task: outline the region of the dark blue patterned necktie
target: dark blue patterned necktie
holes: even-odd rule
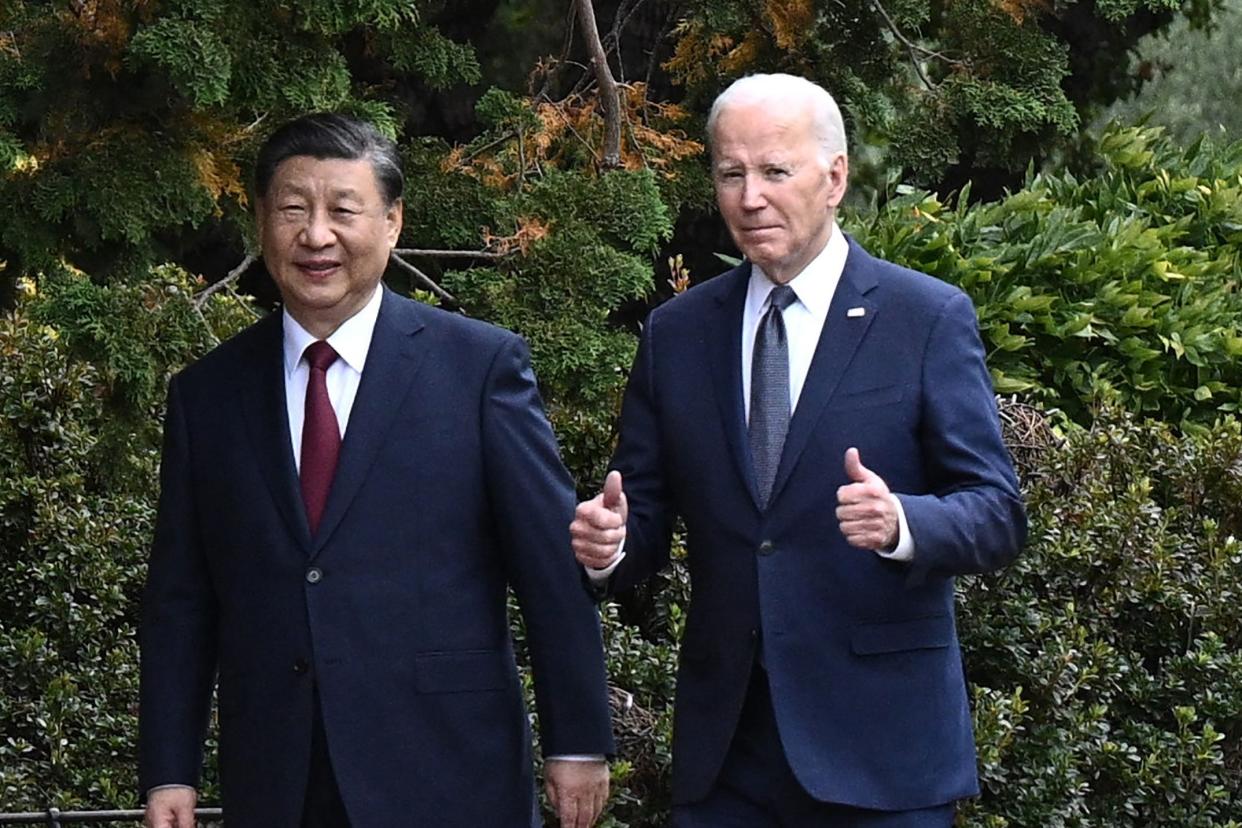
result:
[[[751,370],[749,440],[761,506],[766,508],[775,479],[791,415],[788,342],[782,312],[798,298],[789,285],[778,285],[769,294],[770,308],[760,321],[755,338]]]

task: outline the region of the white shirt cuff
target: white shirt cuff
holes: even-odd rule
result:
[[[876,550],[877,554],[887,559],[905,562],[913,560],[915,553],[915,545],[909,529],[903,507],[900,498],[890,493],[890,497],[895,506],[898,520],[898,542],[895,548],[888,551]]]
[[[607,758],[602,754],[573,754],[569,755],[555,755],[546,757],[546,761],[594,762],[603,762]]]
[[[196,790],[193,786],[176,783],[165,784],[154,786],[147,791],[147,796],[157,791],[169,789],[181,789]]]

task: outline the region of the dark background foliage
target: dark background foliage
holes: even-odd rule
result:
[[[604,161],[605,118],[579,25],[565,0],[298,0],[7,0],[0,10],[0,809],[134,805],[135,628],[155,493],[163,387],[169,374],[273,306],[275,293],[252,248],[246,180],[255,148],[277,123],[303,110],[335,109],[367,116],[399,140],[409,181],[402,255],[387,277],[394,288],[525,334],[566,459],[585,495],[594,491],[607,456],[638,323],[649,306],[719,271],[731,247],[710,207],[702,129],[708,103],[725,82],[750,71],[795,70],[820,80],[841,99],[852,132],[853,187],[845,226],[875,252],[958,284],[975,300],[997,390],[1032,402],[1005,407],[1032,514],[1031,546],[1013,568],[960,584],[961,627],[973,692],[984,796],[963,810],[963,826],[1242,826],[1239,484],[1238,299],[1242,148],[1224,136],[1187,144],[1129,125],[1094,134],[1081,126],[1150,75],[1130,54],[1144,34],[1229,21],[1217,3],[886,0],[827,4],[803,0],[600,0],[594,5],[613,75],[621,82],[619,163]],[[678,560],[651,584],[602,609],[620,744],[608,826],[659,826],[666,809],[674,667],[689,582]],[[209,761],[204,797],[216,795]]]

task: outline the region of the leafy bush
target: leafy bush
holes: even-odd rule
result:
[[[153,522],[158,456],[158,412],[167,373],[248,318],[248,310],[230,298],[214,298],[199,314],[188,298],[194,282],[181,271],[165,267],[141,287],[100,287],[67,270],[46,279],[38,292],[25,282],[16,312],[0,320],[0,505],[0,707],[0,809],[40,809],[52,804],[75,807],[129,806],[134,803],[137,684],[136,613]]]
[[[959,588],[961,633],[973,696],[984,796],[964,809],[963,824],[985,828],[1040,826],[1135,828],[1221,828],[1242,825],[1242,616],[1237,612],[1242,579],[1242,429],[1233,419],[1192,436],[1178,436],[1168,427],[1109,408],[1090,430],[1069,429],[1066,444],[1049,451],[1025,479],[1032,534],[1026,552],[1008,569],[989,577],[962,580]]]
[[[1090,404],[1102,386],[1115,388],[1127,408],[1174,422],[1210,423],[1222,413],[1237,411],[1242,395],[1242,298],[1237,291],[1242,269],[1242,142],[1221,148],[1204,139],[1182,150],[1154,129],[1114,128],[1101,139],[1101,174],[1081,181],[1066,173],[1034,176],[1025,188],[997,202],[969,206],[966,193],[952,207],[925,193],[908,193],[854,224],[857,236],[873,253],[924,271],[964,288],[976,302],[997,392],[1029,394],[1085,423],[1090,419]]]

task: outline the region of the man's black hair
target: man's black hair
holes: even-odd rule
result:
[[[319,159],[369,160],[387,206],[391,206],[403,196],[404,179],[396,144],[367,122],[335,113],[315,113],[299,117],[279,127],[265,142],[258,153],[254,174],[255,192],[258,197],[265,197],[277,167],[284,161],[294,156],[308,156]]]

